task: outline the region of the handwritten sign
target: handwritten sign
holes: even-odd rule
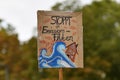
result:
[[[68,12],[50,11],[38,11],[37,15],[38,17],[38,51],[38,67],[41,68],[83,68],[83,36],[82,19],[82,13],[78,12]]]

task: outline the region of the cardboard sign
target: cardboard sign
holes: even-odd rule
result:
[[[41,68],[83,68],[83,36],[82,19],[82,13],[78,12],[68,12],[50,11],[38,11],[37,15],[38,17],[38,67]]]

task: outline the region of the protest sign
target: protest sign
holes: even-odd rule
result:
[[[82,13],[80,12],[71,12],[53,11],[38,11],[37,15],[38,23],[38,40],[37,38],[38,46],[38,64],[39,68],[83,68],[83,35],[82,18]]]

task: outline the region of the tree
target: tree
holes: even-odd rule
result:
[[[20,69],[19,62],[21,57],[20,54],[20,47],[19,49],[20,43],[18,39],[18,35],[14,32],[14,28],[9,24],[8,24],[5,29],[3,25],[2,26],[2,21],[1,19],[0,26],[0,63],[4,65],[6,67],[8,67],[9,71],[9,73],[13,73],[9,75],[11,76],[10,77],[14,79],[14,77],[12,76],[17,75],[19,74],[15,72],[19,72],[21,68]]]
[[[77,7],[73,9],[73,8],[75,4],[79,0],[72,0],[71,2],[72,3],[68,5],[69,0],[68,2],[67,0],[66,1],[62,3],[58,3],[54,6],[52,8],[53,10],[74,11],[82,11],[83,13],[83,19],[84,35],[84,45],[85,63],[85,67],[81,73],[81,70],[70,70],[70,72],[69,73],[65,72],[66,76],[68,74],[72,75],[71,76],[75,74],[80,74],[79,78],[85,80],[104,80],[102,79],[109,80],[119,80],[120,77],[117,75],[120,74],[120,65],[118,61],[120,61],[120,59],[117,57],[120,56],[119,51],[120,53],[120,46],[118,45],[120,38],[119,39],[120,23],[120,19],[119,21],[120,15],[120,9],[119,11],[120,6],[119,3],[116,2],[112,0],[105,0],[97,1],[93,1],[92,4],[83,6],[78,5],[78,7]],[[79,76],[74,76],[75,80],[80,80],[76,78]],[[74,72],[75,71],[77,72]]]

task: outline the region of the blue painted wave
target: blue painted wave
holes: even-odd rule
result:
[[[38,66],[41,68],[55,68],[68,67],[72,68],[76,67],[74,63],[69,59],[63,50],[65,50],[66,46],[64,42],[56,42],[53,47],[53,51],[51,55],[50,56],[46,56],[47,52],[47,50],[45,48],[41,50],[40,55],[38,59],[38,64],[39,62]]]

